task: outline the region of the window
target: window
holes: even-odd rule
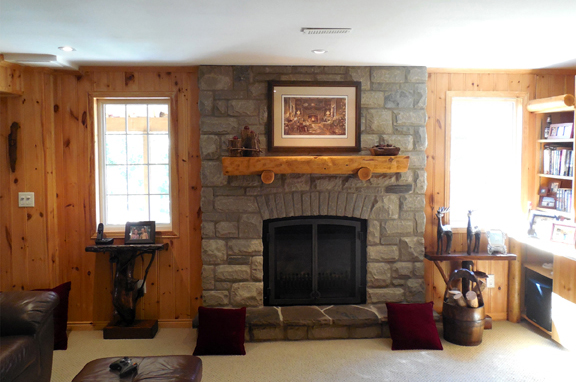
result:
[[[99,219],[108,229],[116,227],[123,230],[127,221],[155,221],[158,228],[171,229],[172,224],[171,203],[171,189],[170,98],[131,98],[129,99],[97,99],[97,125],[98,187]]]
[[[480,96],[448,97],[450,122],[448,148],[449,154],[449,193],[450,223],[453,228],[467,227],[467,210],[473,210],[474,223],[484,229],[505,227],[507,219],[513,220],[521,211],[520,193],[521,189],[522,97],[497,97],[489,96]]]

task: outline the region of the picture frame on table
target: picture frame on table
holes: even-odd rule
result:
[[[269,81],[269,101],[270,119],[267,132],[268,142],[268,151],[272,152],[309,153],[326,153],[357,152],[361,151],[360,140],[360,126],[361,82],[355,82]]]
[[[558,222],[558,218],[557,216],[540,211],[531,211],[529,219],[529,227],[528,232],[529,236],[548,240],[551,236],[553,223]]]
[[[155,244],[155,221],[140,221],[138,222],[127,222],[125,228],[125,238],[124,240],[125,244]]]
[[[572,224],[568,224],[563,222],[553,222],[552,225],[551,241],[565,244],[569,244],[574,246],[576,242],[576,225]]]

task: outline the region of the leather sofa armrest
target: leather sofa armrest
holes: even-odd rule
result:
[[[57,306],[59,299],[57,295],[53,292],[27,291],[9,291],[0,293],[0,336],[15,335],[35,335],[42,327],[46,321],[51,321],[53,311]]]

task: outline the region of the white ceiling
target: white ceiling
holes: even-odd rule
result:
[[[35,53],[52,54],[77,65],[273,65],[412,65],[439,68],[516,69],[551,68],[576,68],[576,51],[574,43],[576,19],[576,0],[243,0],[0,0],[0,53]],[[348,35],[306,35],[300,32],[302,27],[353,28]],[[56,48],[65,45],[72,46],[78,50],[67,54]],[[328,50],[323,56],[312,53],[313,48]]]

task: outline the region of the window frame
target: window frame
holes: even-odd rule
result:
[[[89,97],[90,111],[92,115],[94,138],[94,181],[95,219],[93,231],[95,238],[97,225],[101,222],[104,213],[103,208],[103,180],[102,161],[103,155],[102,134],[100,122],[101,116],[99,104],[104,101],[114,101],[114,103],[148,103],[155,100],[168,100],[169,112],[170,162],[169,166],[170,182],[170,208],[171,224],[156,224],[156,237],[179,237],[178,190],[177,152],[178,146],[177,107],[177,96],[175,92],[90,92]],[[115,225],[104,225],[104,231],[107,237],[124,238],[125,226]]]
[[[519,160],[521,165],[520,173],[519,195],[522,211],[526,213],[525,208],[529,199],[527,190],[531,189],[528,184],[530,178],[529,173],[531,166],[526,166],[527,161],[530,157],[530,151],[528,146],[529,121],[530,117],[526,107],[528,102],[529,96],[529,92],[511,91],[446,91],[446,131],[444,144],[445,146],[444,177],[444,195],[443,206],[449,206],[451,189],[450,185],[451,179],[450,173],[451,163],[451,150],[452,108],[453,98],[501,98],[516,99],[517,103],[516,108],[517,112],[522,118],[521,125],[518,131],[518,135],[522,141],[520,143],[520,156]],[[462,233],[466,232],[466,227],[452,227],[453,232],[458,233]],[[450,220],[450,212],[445,216],[446,224],[452,224]]]

